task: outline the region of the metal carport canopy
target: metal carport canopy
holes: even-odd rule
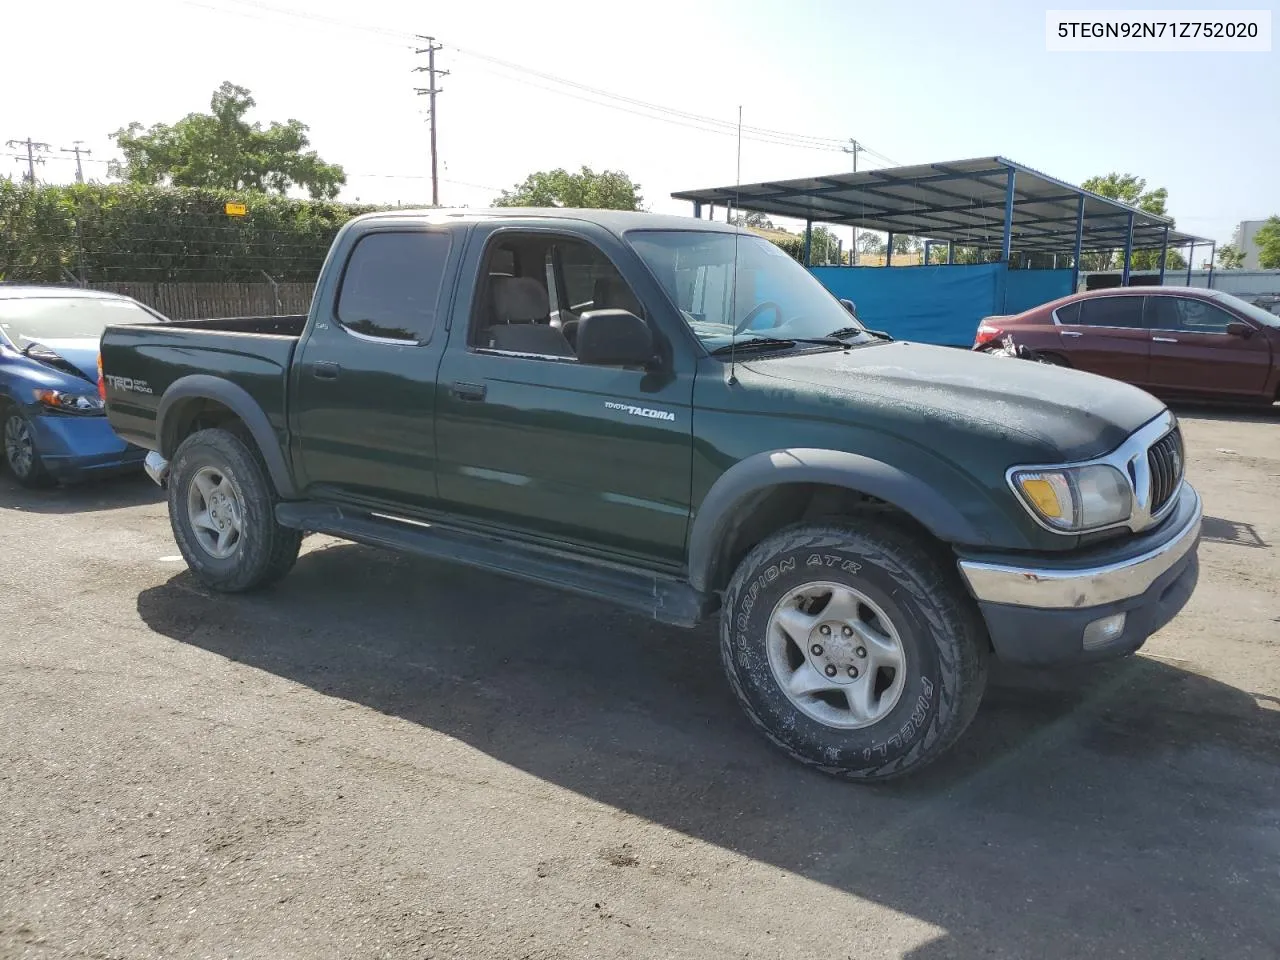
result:
[[[1011,246],[1030,252],[1070,252],[1076,245],[1077,223],[1083,210],[1082,250],[1124,248],[1131,214],[1133,225],[1132,250],[1211,243],[1209,239],[1174,231],[1171,220],[1087,191],[1001,157],[981,158],[677,192],[671,196],[700,205],[711,204],[771,215],[954,242],[955,246],[1001,247],[1004,242],[1007,193],[1012,179]]]

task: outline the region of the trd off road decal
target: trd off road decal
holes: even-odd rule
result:
[[[622,411],[629,415],[657,420],[672,421],[676,419],[674,413],[666,411],[636,406],[629,404],[611,401],[604,401],[605,409]]]
[[[109,375],[104,375],[104,378],[110,386],[118,390],[148,394],[152,394],[153,390],[147,382],[142,380],[124,377]]]

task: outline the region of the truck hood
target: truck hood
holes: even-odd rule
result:
[[[1064,368],[1010,358],[993,357],[965,350],[903,342],[866,345],[845,351],[784,355],[740,364],[757,376],[791,381],[796,393],[809,394],[826,409],[843,406],[851,417],[876,416],[887,429],[897,420],[902,426],[953,427],[1020,438],[1042,448],[1045,462],[1070,462],[1098,457],[1118,447],[1129,435],[1164,411],[1164,403],[1138,388],[1103,377]]]

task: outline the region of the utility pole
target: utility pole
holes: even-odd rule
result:
[[[429,86],[425,88],[414,88],[417,95],[427,95],[429,99],[430,147],[431,164],[432,206],[439,206],[439,200],[437,166],[437,124],[436,95],[442,91],[436,84],[437,77],[449,75],[448,70],[437,70],[435,63],[435,52],[443,48],[430,36],[418,35],[419,39],[427,41],[427,47],[414,50],[417,55],[425,53],[429,56],[427,66],[414,68],[414,72],[427,72],[429,76]]]
[[[35,164],[42,164],[46,161],[41,157],[36,156],[37,153],[48,152],[51,148],[49,144],[34,141],[29,136],[24,142],[16,139],[7,141],[6,145],[12,148],[22,147],[26,149],[28,168],[27,180],[34,187],[36,182],[35,175]]]
[[[852,155],[852,172],[857,173],[857,158],[859,152],[863,152],[866,149],[860,145],[856,139],[850,138],[850,147],[841,147],[842,151]],[[857,242],[858,238],[858,229],[855,225],[852,232],[852,239],[850,251],[850,261],[851,265],[856,265],[858,256]]]
[[[857,173],[857,157],[859,152],[865,152],[865,148],[860,145],[856,139],[850,138],[850,147],[841,147],[842,152],[848,153],[852,155],[852,172]]]
[[[76,160],[76,183],[84,183],[81,155],[88,156],[92,153],[91,149],[85,148],[81,146],[85,141],[75,140],[72,148],[60,148],[60,152],[65,153],[74,153]]]

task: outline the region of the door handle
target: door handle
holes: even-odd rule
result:
[[[1177,343],[1180,341],[1178,339],[1165,337],[1153,336],[1152,338],[1153,342],[1168,343]]]
[[[1071,331],[1060,331],[1061,336],[1065,337],[1069,337],[1076,338],[1081,337],[1083,334],[1079,332]]]
[[[317,361],[312,364],[312,375],[318,379],[333,380],[338,378],[341,369],[338,363],[326,361]]]
[[[450,388],[451,394],[458,399],[466,401],[484,401],[486,394],[486,385],[479,383],[458,381],[452,384]]]

